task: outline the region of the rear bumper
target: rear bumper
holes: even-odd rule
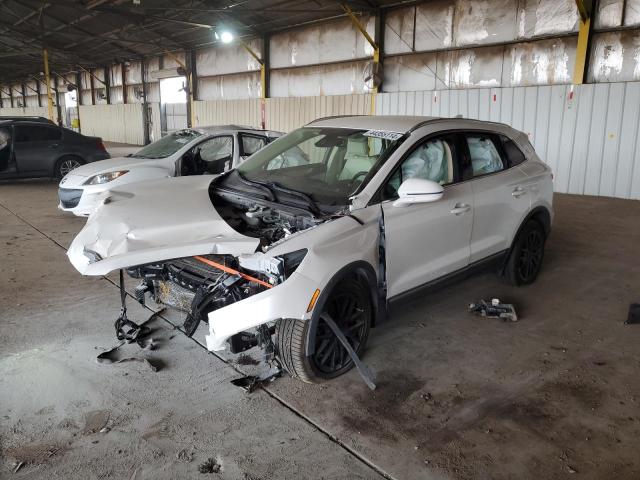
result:
[[[232,304],[209,313],[209,334],[205,337],[208,350],[213,351],[224,350],[226,346],[225,342],[233,335],[269,322],[285,318],[307,320],[311,318],[311,312],[307,312],[310,301],[316,289],[320,288],[316,282],[294,271],[289,279],[277,286]]]

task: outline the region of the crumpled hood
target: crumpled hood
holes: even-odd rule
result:
[[[208,189],[214,175],[168,178],[128,185],[104,193],[104,201],[89,218],[85,226],[74,239],[67,253],[71,262],[80,273],[87,275],[102,275],[117,269],[176,258],[213,253],[238,255],[254,253],[259,243],[259,239],[245,236],[235,231],[221,218],[210,201]]]
[[[147,159],[131,157],[117,157],[104,160],[88,163],[77,168],[72,171],[72,175],[86,178],[100,173],[118,170],[125,170],[143,165],[153,165],[158,163],[162,159]]]

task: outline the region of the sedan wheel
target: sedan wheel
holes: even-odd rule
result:
[[[59,178],[62,178],[70,172],[84,163],[78,158],[76,157],[62,157],[58,162],[56,172]]]

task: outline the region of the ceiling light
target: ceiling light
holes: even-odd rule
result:
[[[220,40],[224,43],[229,43],[233,41],[234,37],[232,33],[228,31],[222,31],[220,35]]]

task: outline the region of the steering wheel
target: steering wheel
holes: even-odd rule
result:
[[[367,171],[361,171],[357,173],[351,178],[350,183],[351,185],[356,186],[360,185],[362,183],[369,172]],[[360,180],[358,179],[362,177]]]

